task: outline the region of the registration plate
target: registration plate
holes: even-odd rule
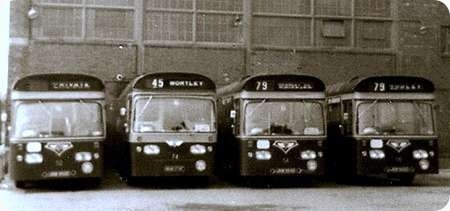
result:
[[[168,166],[165,166],[164,169],[165,172],[183,172],[185,171],[185,167],[181,165],[172,165]]]
[[[412,173],[416,170],[414,168],[410,167],[387,167],[385,170],[386,173]]]

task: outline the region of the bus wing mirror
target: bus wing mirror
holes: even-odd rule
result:
[[[127,113],[127,109],[125,107],[121,107],[120,110],[120,116],[124,117],[124,115],[125,117]]]

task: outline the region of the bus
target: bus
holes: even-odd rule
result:
[[[328,117],[330,156],[333,161],[330,167],[335,169],[335,175],[339,179],[346,179],[363,176],[373,176],[385,178],[407,184],[413,182],[415,174],[438,173],[438,138],[436,133],[435,98],[433,93],[435,88],[432,82],[424,78],[412,76],[389,76],[355,77],[349,81],[335,84],[327,88]]]
[[[215,148],[217,136],[216,127],[216,103],[215,84],[211,79],[199,74],[176,72],[168,72],[164,73],[150,73],[142,75],[131,81],[119,97],[118,118],[116,126],[120,136],[120,148],[122,152],[120,170],[122,177],[128,184],[132,184],[140,178],[191,178],[208,181],[213,172]]]
[[[23,77],[14,83],[11,94],[11,120],[9,168],[10,177],[18,188],[22,188],[29,182],[70,179],[80,179],[88,184],[99,184],[103,171],[103,142],[106,136],[105,111],[105,95],[103,82],[96,77],[80,74],[36,74]]]
[[[269,181],[280,177],[287,178],[312,177],[324,175],[324,152],[326,143],[325,86],[321,80],[313,76],[293,74],[279,74],[277,75],[258,75],[245,77],[238,81],[218,89],[219,135],[217,160],[222,168],[218,169],[218,173],[224,177],[253,184],[253,181]]]
[[[7,157],[8,149],[6,141],[6,131],[7,115],[4,102],[2,98],[0,101],[0,180],[1,182],[7,172]]]

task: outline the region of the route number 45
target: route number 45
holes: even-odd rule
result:
[[[155,88],[163,88],[164,86],[164,80],[162,79],[153,79],[152,83],[152,87]]]

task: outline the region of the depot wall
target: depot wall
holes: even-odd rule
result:
[[[436,82],[439,107],[437,112],[439,133],[441,138],[441,156],[450,158],[450,92],[450,19],[447,8],[435,0],[391,0],[380,1],[368,0],[305,0],[293,1],[237,0],[224,1],[214,0],[196,0],[196,7],[189,3],[195,1],[165,1],[153,0],[103,1],[103,5],[90,5],[93,1],[72,0],[62,4],[55,0],[35,1],[33,5],[27,0],[16,0],[11,2],[11,39],[9,76],[11,82],[29,73],[68,72],[79,72],[95,75],[106,81],[108,90],[108,100],[111,110],[115,99],[127,81],[143,73],[156,72],[196,72],[212,78],[220,87],[246,75],[260,73],[306,73],[316,75],[328,84],[360,75],[387,74],[407,74],[424,76]],[[26,14],[33,7],[40,13],[36,19],[30,19]],[[116,79],[117,74],[125,76],[123,82]]]

